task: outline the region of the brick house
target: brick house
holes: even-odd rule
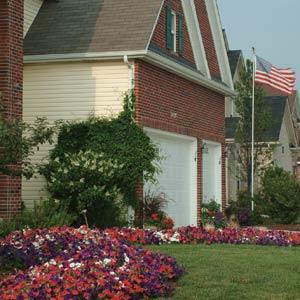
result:
[[[214,199],[225,206],[225,97],[234,95],[232,80],[216,1],[208,0],[128,0],[62,0],[58,1],[40,0],[25,0],[24,55],[24,83],[23,114],[24,120],[30,122],[37,116],[45,116],[51,121],[62,118],[67,120],[84,119],[92,112],[99,115],[117,114],[122,108],[123,93],[134,87],[137,100],[136,105],[136,120],[159,146],[165,158],[162,163],[162,172],[158,177],[158,184],[155,188],[147,183],[143,190],[154,188],[167,193],[172,200],[167,209],[167,213],[173,217],[177,226],[199,223],[199,210],[202,202]],[[44,178],[38,177],[28,181],[22,181],[22,198],[29,207],[45,195]],[[45,156],[50,148],[45,146],[33,158],[39,160]]]

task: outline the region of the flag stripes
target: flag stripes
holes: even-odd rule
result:
[[[285,68],[278,68],[274,66],[270,63],[260,57],[256,57],[256,63],[255,82],[265,84],[270,86],[287,94],[292,94],[295,86],[296,79],[295,74],[291,69]]]

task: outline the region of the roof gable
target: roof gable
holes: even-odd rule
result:
[[[158,0],[144,1],[142,5],[140,0],[62,0],[58,1],[45,1],[30,29],[26,36],[24,48],[25,48],[25,55],[67,54],[74,53],[128,51],[142,50],[146,49],[150,37],[163,0]]]
[[[240,50],[229,50],[227,53],[230,67],[232,78],[234,78],[234,76],[237,70],[239,61],[242,55],[242,51]]]
[[[264,98],[266,109],[270,112],[272,121],[269,128],[265,131],[262,137],[262,141],[267,142],[279,142],[280,134],[286,111],[287,103],[287,97],[275,96],[270,97],[266,97]],[[239,117],[228,117],[225,122],[226,128],[226,139],[234,139],[237,126],[238,125]]]

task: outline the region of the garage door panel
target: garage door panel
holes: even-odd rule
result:
[[[196,199],[196,162],[192,159],[194,148],[196,144],[196,140],[187,140],[178,136],[174,137],[158,135],[152,133],[148,133],[152,140],[158,145],[161,154],[164,158],[161,163],[161,168],[162,172],[157,176],[158,184],[156,185],[146,184],[145,190],[163,192],[171,199],[168,204],[165,210],[168,215],[173,218],[175,222],[175,226],[196,225],[197,221],[196,208],[197,210]]]

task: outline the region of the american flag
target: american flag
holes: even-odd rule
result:
[[[287,68],[279,68],[274,66],[267,61],[257,56],[256,57],[256,65],[255,82],[258,83],[265,84],[289,95],[293,93],[294,88],[296,79],[295,74],[291,69]]]

